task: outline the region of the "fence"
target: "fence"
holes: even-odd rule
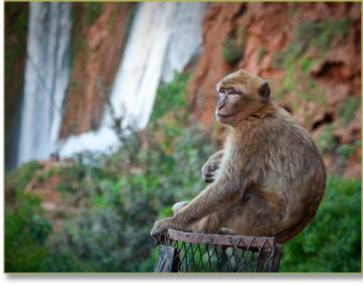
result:
[[[276,243],[274,237],[254,237],[248,236],[226,235],[207,234],[183,232],[169,229],[167,233],[163,234],[160,239],[160,245],[159,252],[154,271],[157,272],[278,272],[282,250],[282,246]]]

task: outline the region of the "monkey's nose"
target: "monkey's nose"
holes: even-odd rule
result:
[[[220,102],[218,106],[218,110],[220,110],[225,106],[225,102],[223,101],[221,102]]]

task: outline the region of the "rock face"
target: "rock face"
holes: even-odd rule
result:
[[[120,62],[127,37],[129,26],[131,22],[133,10],[135,4],[131,3],[74,3],[73,10],[74,14],[73,31],[73,42],[72,47],[74,56],[71,61],[71,73],[67,92],[65,102],[63,122],[61,127],[60,138],[64,138],[72,134],[79,134],[86,131],[98,129],[103,114],[104,106]]]
[[[21,93],[23,85],[25,60],[26,60],[27,26],[29,7],[28,3],[11,3],[7,2],[5,5],[5,75],[5,132],[5,165],[7,170],[13,168],[17,159],[17,139],[19,131],[17,127],[20,121],[19,110],[21,99]]]
[[[206,15],[203,26],[204,51],[188,85],[188,99],[193,111],[206,129],[215,128],[214,110],[215,106],[215,84],[228,73],[243,68],[259,75],[269,81],[275,100],[286,109],[318,140],[328,127],[332,137],[332,145],[326,154],[334,153],[342,145],[356,146],[355,158],[361,152],[356,140],[360,140],[361,126],[360,96],[361,90],[361,3],[242,3],[213,3]],[[360,177],[360,162],[350,157],[346,172],[349,176]],[[220,139],[224,129],[218,129]],[[328,170],[333,164],[328,164]]]

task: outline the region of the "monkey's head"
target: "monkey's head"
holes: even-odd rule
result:
[[[237,126],[240,122],[257,111],[262,108],[270,102],[270,88],[267,82],[255,75],[245,70],[242,69],[229,75],[222,79],[216,86],[218,101],[215,113],[217,119],[220,123],[232,126],[233,127]]]

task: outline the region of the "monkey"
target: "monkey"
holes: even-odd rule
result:
[[[230,128],[223,149],[212,156],[202,168],[203,180],[210,184],[190,202],[181,202],[173,206],[173,216],[156,222],[151,232],[157,244],[161,234],[170,228],[177,230],[204,233],[218,233],[225,228],[239,235],[273,237],[277,243],[283,244],[298,234],[314,217],[321,201],[325,190],[326,172],[323,160],[314,141],[304,128],[273,100],[268,82],[246,70],[242,69],[224,77],[216,86],[217,92],[217,103],[215,115],[218,122]]]

